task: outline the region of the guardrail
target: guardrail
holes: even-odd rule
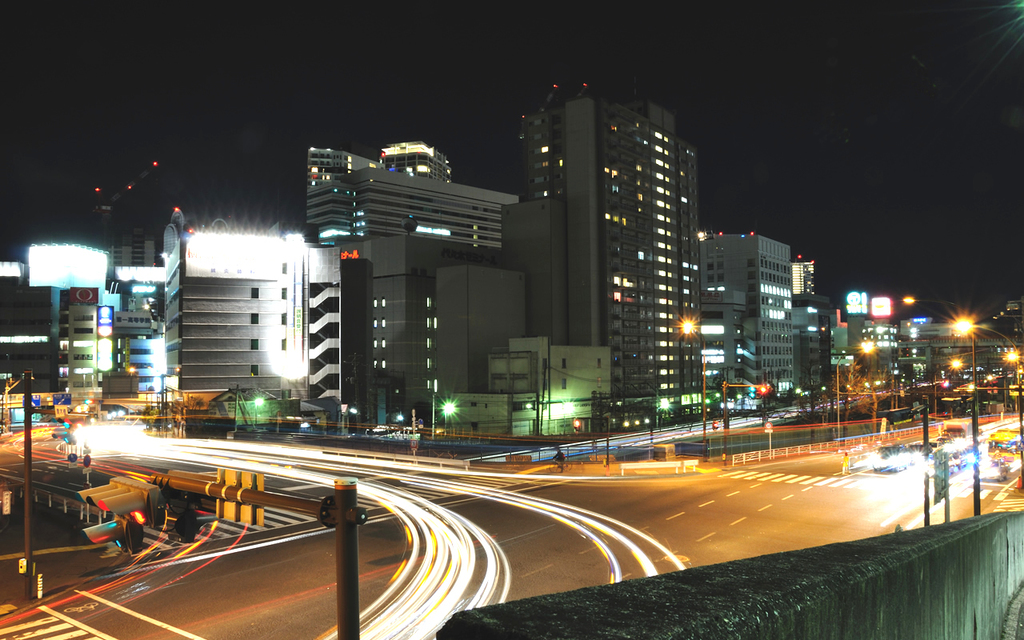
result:
[[[818,452],[838,451],[863,445],[872,444],[882,441],[890,441],[909,436],[921,435],[921,425],[911,427],[887,431],[883,433],[876,433],[819,443],[754,451],[730,456],[732,466],[753,462],[757,462],[795,455]],[[1002,420],[995,416],[981,416],[979,423],[979,434],[983,435],[982,426]],[[943,423],[940,421],[930,425],[930,437],[937,432]]]
[[[921,427],[910,428],[890,431],[819,443],[736,454],[730,457],[733,466],[750,462],[757,462],[796,455],[818,452],[837,452],[845,449],[878,442],[892,440],[920,433]]]
[[[422,456],[352,450],[337,449],[339,450],[322,450],[323,455],[352,456],[350,457],[378,460],[385,460],[393,462],[399,462],[421,466],[434,466],[464,470],[468,470],[470,466],[470,460],[454,459],[447,459],[429,456]]]

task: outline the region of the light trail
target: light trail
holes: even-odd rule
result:
[[[208,466],[229,466],[331,488],[338,475],[373,476],[403,483],[405,488],[374,480],[359,480],[359,498],[378,504],[396,517],[406,533],[406,556],[380,596],[361,611],[362,638],[406,638],[413,640],[432,638],[448,618],[457,611],[505,601],[510,591],[512,576],[507,557],[493,537],[462,516],[415,493],[416,488],[493,501],[547,517],[583,536],[599,550],[608,563],[608,582],[622,581],[623,572],[616,548],[623,548],[648,576],[659,574],[654,562],[666,559],[676,571],[685,567],[668,548],[644,532],[612,518],[577,507],[470,482],[473,477],[524,479],[521,475],[429,467],[300,448],[237,442],[155,440],[140,434],[127,438],[122,427],[113,441],[98,433],[89,433],[93,452],[130,453],[171,462],[179,461]],[[660,556],[652,559],[641,547],[648,544]],[[555,478],[531,476],[531,482]],[[423,470],[440,477],[422,477]]]

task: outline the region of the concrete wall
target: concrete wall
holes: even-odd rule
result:
[[[1000,513],[866,539],[706,566],[657,576],[527,599],[455,614],[437,635],[438,640],[502,639],[515,640],[634,638],[687,639],[784,639],[933,638],[999,640],[1008,605],[1024,578],[1024,514]]]

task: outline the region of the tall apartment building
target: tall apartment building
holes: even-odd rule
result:
[[[445,155],[421,141],[393,143],[381,150],[381,157],[385,169],[395,172],[404,173],[411,176],[425,177],[446,182],[451,182],[451,169]]]
[[[719,235],[704,238],[700,246],[703,268],[701,286],[705,292],[742,292],[746,298],[745,337],[753,341],[755,352],[741,364],[733,363],[734,369],[728,380],[751,383],[769,382],[779,391],[786,391],[794,386],[794,345],[792,323],[792,275],[789,246],[757,234]]]
[[[520,223],[517,208],[509,208],[504,222],[507,229],[547,213],[563,215],[565,223],[536,225],[537,234],[546,233],[558,241],[549,257],[552,267],[546,277],[557,272],[565,282],[556,286],[567,292],[563,316],[552,321],[564,327],[567,345],[611,347],[610,392],[616,397],[668,398],[673,405],[700,406],[700,347],[679,340],[680,318],[699,315],[699,279],[697,159],[695,148],[676,135],[674,114],[648,101],[620,105],[592,96],[580,96],[523,117],[522,132],[526,198]],[[536,202],[545,199],[560,201],[558,206],[542,207]],[[551,301],[530,298],[526,305],[551,305]],[[530,271],[529,267],[506,262],[506,267]],[[515,230],[516,237],[529,238],[529,234]],[[521,248],[531,250],[527,239]]]
[[[801,256],[797,256],[797,261],[792,262],[792,291],[794,296],[815,293],[814,280],[814,260],[803,260]]]

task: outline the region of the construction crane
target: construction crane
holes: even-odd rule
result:
[[[104,235],[104,242],[109,244],[110,239],[108,234],[109,230],[109,226],[112,216],[112,208],[114,203],[118,200],[126,193],[134,189],[137,184],[151,173],[158,167],[158,163],[154,161],[151,165],[139,175],[120,190],[108,198],[104,198],[103,191],[99,188],[94,189],[97,195],[97,204],[93,212],[100,214]]]

